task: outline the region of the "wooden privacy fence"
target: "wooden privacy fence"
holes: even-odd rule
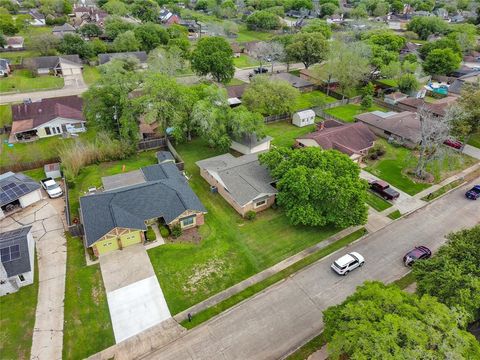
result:
[[[154,149],[163,148],[167,146],[167,142],[166,138],[156,138],[152,139],[140,140],[137,146],[137,149],[139,152]]]
[[[30,162],[16,162],[16,163],[5,166],[1,165],[1,173],[8,172],[8,171],[15,172],[30,170],[42,167],[47,164],[59,162],[60,160],[57,156],[56,158],[52,158],[48,159],[38,160]],[[2,154],[2,156],[6,156],[6,154]]]

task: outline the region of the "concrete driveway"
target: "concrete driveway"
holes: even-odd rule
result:
[[[478,148],[467,144],[467,145],[464,146],[463,153],[479,160],[480,160],[480,149]]]
[[[444,236],[450,232],[476,225],[480,222],[480,214],[478,201],[468,201],[464,196],[465,189],[472,185],[467,184],[406,217],[323,259],[259,294],[226,311],[210,321],[193,329],[181,338],[141,358],[144,359],[180,360],[185,359],[276,359],[281,358],[323,331],[322,311],[328,307],[340,303],[366,280],[376,280],[390,282],[406,274],[410,270],[402,264],[401,259],[405,252],[416,245],[423,244],[435,251],[445,242]],[[349,251],[357,251],[366,257],[366,265],[345,277],[338,276],[331,271],[330,265],[333,260]]]
[[[116,344],[166,320],[171,318],[170,312],[146,251],[142,244],[136,244],[100,257],[100,263],[102,275],[107,294],[107,298]]]

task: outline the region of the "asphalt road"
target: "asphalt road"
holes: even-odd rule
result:
[[[177,360],[188,359],[278,359],[300,346],[323,330],[321,311],[332,305],[340,303],[360,285],[367,280],[394,281],[407,273],[408,269],[403,266],[401,259],[405,252],[416,245],[425,245],[436,251],[445,241],[444,236],[450,232],[480,224],[480,201],[469,201],[464,196],[465,190],[470,184],[450,193],[442,198],[410,215],[393,223],[338,252],[316,263],[254,297],[223,313],[212,320],[189,331],[182,337],[164,347],[144,356],[145,359]],[[344,277],[337,276],[330,268],[332,260],[349,251],[357,251],[365,257],[367,264]],[[480,178],[476,178],[475,183],[480,183]]]

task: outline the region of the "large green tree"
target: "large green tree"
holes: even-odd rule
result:
[[[136,38],[140,43],[141,49],[148,52],[154,49],[159,46],[168,44],[169,38],[168,32],[164,29],[161,25],[152,23],[147,23],[138,26],[134,29],[134,33]]]
[[[480,358],[480,346],[474,337],[463,329],[466,324],[456,311],[451,310],[446,306],[428,295],[422,297],[404,292],[394,285],[387,286],[379,282],[368,282],[361,286],[341,304],[329,308],[323,312],[325,328],[324,333],[328,342],[329,359],[362,359],[377,360],[394,359],[398,360],[417,359],[475,359]]]
[[[262,11],[257,11],[247,17],[246,21],[248,29],[257,30],[274,30],[279,29],[281,25],[279,17],[277,15],[266,10],[260,10]]]
[[[480,225],[471,229],[453,233],[448,236],[448,242],[440,248],[437,254],[429,260],[415,263],[414,270],[415,278],[417,282],[417,291],[420,295],[427,294],[435,297],[441,302],[452,308],[465,310],[468,315],[468,321],[475,321],[480,319]]]
[[[447,23],[442,19],[435,16],[431,17],[417,16],[412,19],[407,25],[407,30],[417,33],[421,40],[426,40],[429,35],[438,34],[443,34],[447,33],[449,28]]]
[[[111,40],[114,40],[118,35],[127,31],[135,29],[135,25],[124,20],[118,17],[108,17],[105,22],[105,33],[107,37]]]
[[[458,69],[462,60],[461,56],[456,53],[450,48],[444,49],[436,49],[431,51],[427,56],[423,64],[423,68],[425,72],[431,75],[446,75]]]
[[[81,58],[86,59],[90,58],[94,55],[92,47],[90,43],[83,40],[79,35],[75,34],[65,34],[57,47],[58,51],[63,54],[78,54]]]
[[[149,0],[135,0],[131,6],[130,10],[132,15],[136,17],[144,22],[153,22],[157,21],[157,19],[160,9],[159,5],[155,1]]]
[[[295,225],[322,226],[331,225],[342,228],[355,225],[364,224],[367,220],[367,208],[365,202],[367,183],[359,177],[360,169],[348,156],[335,150],[323,150],[317,147],[308,147],[295,150],[284,148],[276,148],[260,156],[260,162],[267,166],[273,178],[278,179],[277,186],[278,191],[277,200],[278,204],[285,209],[288,219]]]
[[[307,25],[302,28],[301,31],[305,33],[321,33],[325,39],[329,39],[331,37],[332,33],[331,27],[326,21],[319,19],[314,19],[307,23]]]
[[[119,52],[123,52],[138,51],[140,48],[140,43],[136,37],[134,32],[129,30],[118,35],[115,39],[112,44],[115,51]]]
[[[192,53],[191,62],[192,69],[199,75],[203,76],[210,75],[218,82],[225,83],[229,82],[233,78],[235,70],[233,62],[233,52],[228,42],[224,38],[218,37],[207,37],[201,39]]]
[[[309,66],[320,62],[326,58],[328,50],[328,46],[327,42],[321,33],[299,33],[294,36],[291,44],[287,46],[286,50],[292,58],[303,63],[307,70]]]
[[[453,126],[452,131],[453,135],[463,139],[466,143],[470,136],[480,131],[480,84],[466,84],[456,105],[459,111],[453,122]]]

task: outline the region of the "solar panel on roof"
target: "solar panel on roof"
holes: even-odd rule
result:
[[[8,201],[8,196],[7,198],[6,194],[2,193],[0,195],[0,202],[3,202],[1,203]]]
[[[28,187],[24,184],[20,184],[19,187],[20,189],[26,192],[27,192],[29,191]]]
[[[18,245],[14,245],[0,249],[0,258],[2,263],[3,263],[20,258],[20,246]]]
[[[20,246],[18,245],[12,245],[14,246],[10,246],[10,254],[11,260],[14,260],[20,258]]]
[[[1,248],[0,251],[0,258],[2,263],[6,262],[11,260],[10,255],[10,251],[9,247],[5,248]]]
[[[0,194],[0,198],[3,203],[5,202],[9,202],[14,201],[20,197],[30,192],[29,188],[24,184],[20,184],[10,183],[11,184],[4,185],[2,188],[3,191]]]

